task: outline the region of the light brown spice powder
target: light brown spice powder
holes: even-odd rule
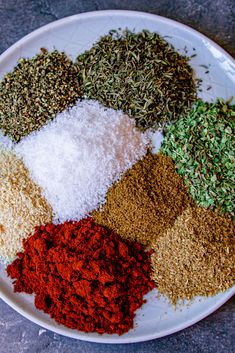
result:
[[[197,295],[206,296],[214,295],[229,288],[235,284],[235,240],[234,223],[231,219],[214,212],[198,207],[189,207],[176,220],[173,227],[165,231],[155,245],[155,252],[152,256],[153,278],[160,293],[166,295],[174,305],[180,299],[190,299]]]
[[[116,231],[122,237],[138,241],[145,245],[149,245],[159,237],[165,229],[173,225],[175,220],[192,202],[182,179],[175,171],[175,168],[171,158],[161,154],[155,155],[148,153],[142,160],[138,162],[128,171],[124,175],[121,180],[112,186],[109,190],[107,194],[106,202],[102,210],[93,212],[93,217],[96,222],[104,226],[106,226]]]
[[[16,255],[16,253],[22,250],[22,240],[34,231],[35,226],[45,224],[52,221],[52,210],[42,195],[39,187],[30,180],[29,174],[22,161],[17,158],[12,152],[0,150],[0,260],[6,262],[12,261]]]

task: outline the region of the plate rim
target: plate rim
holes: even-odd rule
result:
[[[118,10],[97,10],[80,13],[73,15],[64,17],[60,19],[51,22],[36,29],[24,36],[12,45],[2,53],[0,55],[0,60],[4,60],[7,55],[13,50],[14,50],[28,40],[33,38],[46,30],[58,27],[63,24],[79,19],[90,17],[101,17],[104,15],[110,16],[115,15],[128,15],[135,18],[137,14],[138,15],[145,18],[148,17],[154,19],[158,19],[159,21],[171,24],[174,24],[183,29],[192,33],[197,37],[205,40],[211,44],[215,47],[221,52],[230,60],[235,62],[235,59],[224,49],[218,44],[214,41],[202,33],[187,25],[175,20],[159,15],[141,11],[127,10]]]
[[[195,316],[194,319],[189,320],[184,323],[179,324],[170,329],[166,329],[162,332],[154,334],[144,334],[137,337],[130,338],[126,338],[121,336],[116,336],[110,335],[110,337],[103,337],[102,335],[96,336],[90,336],[83,332],[73,329],[69,329],[65,334],[63,327],[65,326],[60,325],[55,322],[58,326],[55,326],[35,317],[28,313],[26,309],[24,309],[19,306],[0,291],[0,298],[13,309],[27,319],[41,327],[66,337],[89,342],[108,344],[126,344],[133,343],[144,342],[168,336],[175,333],[179,332],[197,323],[212,314],[222,306],[230,299],[235,295],[235,285],[229,289],[225,292],[223,292],[223,297],[216,303],[212,306],[210,306],[210,309],[202,313]]]
[[[223,293],[223,296],[214,305],[210,306],[210,309],[203,312],[186,321],[185,323],[181,323],[170,329],[166,329],[162,332],[154,334],[144,334],[137,337],[126,337],[109,335],[110,337],[97,336],[95,337],[87,335],[76,330],[71,330],[67,332],[63,332],[63,325],[54,327],[52,324],[49,324],[40,319],[29,314],[22,306],[18,306],[16,302],[10,298],[0,290],[0,298],[13,309],[27,319],[44,328],[64,336],[85,341],[108,344],[123,344],[141,342],[147,341],[167,336],[180,331],[195,324],[214,312],[229,300],[235,293],[235,286]],[[118,10],[105,10],[84,12],[69,16],[53,21],[34,30],[20,39],[3,52],[0,56],[0,62],[2,62],[14,51],[23,44],[48,30],[55,29],[70,22],[83,19],[95,17],[122,15],[132,17],[140,16],[140,18],[151,19],[165,24],[174,25],[184,30],[193,34],[198,38],[206,40],[229,60],[235,62],[233,58],[229,53],[210,38],[189,26],[175,20],[158,15],[142,11],[122,10],[116,9]]]

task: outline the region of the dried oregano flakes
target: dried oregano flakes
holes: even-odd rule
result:
[[[192,196],[196,201],[201,206],[219,209],[223,213],[228,213],[234,216],[234,206],[235,198],[234,193],[235,175],[235,106],[228,103],[220,99],[213,103],[198,101],[192,110],[188,115],[183,116],[174,124],[166,128],[166,133],[162,148],[162,151],[172,158],[176,165],[177,172],[184,177],[186,183]]]
[[[81,95],[81,86],[77,72],[77,68],[65,54],[56,50],[51,53],[44,49],[39,54],[30,59],[21,58],[18,62],[17,66],[10,72],[5,75],[0,83],[0,128],[4,134],[10,136],[13,141],[17,142],[23,137],[40,128],[57,114],[75,102]]]
[[[85,98],[96,99],[105,105],[114,109],[121,109],[130,116],[135,117],[137,126],[142,130],[149,128],[157,128],[167,122],[177,119],[179,115],[189,108],[196,98],[196,87],[192,69],[188,63],[189,58],[181,55],[174,50],[173,46],[168,43],[156,33],[152,33],[146,30],[139,33],[134,33],[127,30],[123,32],[112,31],[107,35],[103,36],[91,49],[80,55],[77,59],[78,72],[83,82],[83,91]]]

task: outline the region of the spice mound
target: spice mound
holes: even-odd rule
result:
[[[14,144],[10,138],[4,135],[3,134],[0,129],[0,151],[2,150],[6,150],[10,151],[13,150],[14,146]]]
[[[24,241],[24,253],[19,253],[17,259],[7,267],[8,275],[14,279],[14,292],[35,293],[35,306],[47,313],[58,322],[70,328],[88,332],[106,333],[111,334],[115,333],[120,335],[132,328],[135,311],[144,303],[143,296],[155,286],[150,278],[151,265],[150,258],[150,253],[146,252],[140,244],[121,240],[118,235],[94,223],[92,219],[88,218],[75,223],[69,222],[59,225],[49,225],[37,227],[34,235]]]
[[[179,115],[188,109],[196,98],[196,86],[193,77],[193,71],[188,62],[188,58],[177,53],[172,46],[157,34],[145,30],[139,33],[133,33],[127,30],[123,32],[111,31],[110,34],[103,37],[89,50],[82,54],[77,59],[77,63],[79,70],[79,74],[83,83],[83,93],[86,98],[97,99],[105,105],[115,109],[121,109],[129,115],[135,117],[137,126],[142,130],[152,127],[157,128],[166,122],[172,121],[178,118]]]
[[[175,220],[192,202],[182,179],[176,172],[174,164],[170,158],[162,154],[155,155],[148,153],[143,159],[139,161],[128,171],[123,175],[122,179],[111,187],[107,193],[106,202],[101,210],[93,212],[94,220],[98,223],[114,230],[124,238],[128,238],[139,241],[141,244],[149,245],[159,237],[165,229],[172,226]]]
[[[57,51],[49,52],[43,49],[42,52],[31,59],[20,59],[13,71],[5,75],[2,81],[0,81],[0,128],[5,134],[10,136],[13,141],[17,142],[24,136],[44,125],[47,121],[53,118],[56,114],[75,102],[81,95],[81,85],[78,78],[77,68],[65,54]]]
[[[0,260],[4,262],[9,262],[13,260],[18,252],[22,250],[22,239],[28,237],[29,234],[33,232],[36,225],[42,225],[52,221],[52,212],[51,208],[41,194],[40,188],[30,179],[29,174],[22,161],[18,159],[12,151],[0,150]]]
[[[55,216],[55,221],[59,218],[59,222],[78,220],[86,216],[103,202],[108,189],[114,181],[119,179],[124,172],[131,167],[134,163],[145,155],[150,141],[147,133],[142,133],[136,129],[134,121],[120,111],[106,108],[97,102],[83,100],[71,108],[57,115],[55,119],[40,130],[26,137],[17,145],[16,150],[23,159],[33,178],[43,190],[46,197],[52,206]]]
[[[155,252],[152,256],[153,276],[157,287],[160,293],[168,296],[172,303],[176,304],[179,299],[191,299],[195,296],[209,296],[214,295],[231,287],[235,284],[235,229],[233,221],[229,218],[212,211],[198,207],[189,207],[176,220],[173,227],[166,230],[155,245]]]
[[[198,101],[191,112],[187,115],[182,117],[174,124],[168,126],[166,130],[166,135],[163,144],[162,151],[172,158],[176,165],[176,169],[179,174],[184,177],[185,182],[192,196],[200,206],[216,209],[223,213],[227,213],[233,216],[235,215],[235,196],[234,192],[235,176],[235,106],[221,100],[218,100],[215,104]]]

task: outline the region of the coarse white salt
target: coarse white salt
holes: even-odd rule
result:
[[[96,101],[86,100],[77,102],[75,106],[57,115],[55,119],[37,131],[22,139],[16,147],[16,151],[23,159],[30,172],[33,179],[42,189],[46,198],[53,208],[55,222],[63,222],[67,220],[79,220],[87,215],[105,201],[106,192],[113,182],[117,181],[126,170],[145,155],[147,148],[150,144],[150,134],[140,132],[135,126],[135,122],[121,111],[106,108]]]
[[[8,137],[3,135],[3,134],[0,129],[0,149],[4,149],[11,150],[13,149],[14,145],[13,141]]]

